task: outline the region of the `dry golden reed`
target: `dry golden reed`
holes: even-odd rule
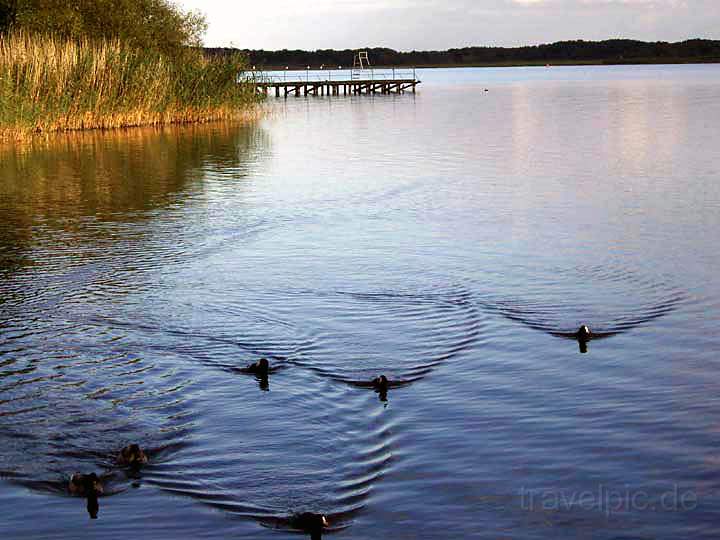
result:
[[[238,84],[237,79],[245,64],[241,56],[207,59],[199,51],[187,50],[183,57],[170,60],[157,52],[138,50],[118,40],[73,40],[18,32],[0,36],[0,138],[18,140],[34,133],[88,129],[104,129],[133,126],[252,118],[257,98],[250,84]]]

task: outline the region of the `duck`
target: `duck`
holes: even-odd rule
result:
[[[294,515],[290,518],[290,525],[295,528],[299,529],[311,535],[311,540],[321,540],[323,529],[329,526],[329,523],[325,515],[311,512],[305,512]]]
[[[262,358],[259,361],[248,366],[245,370],[247,373],[251,373],[261,377],[267,377],[270,371],[268,359]]]
[[[372,380],[371,384],[374,390],[378,395],[379,400],[387,404],[387,394],[389,386],[389,382],[385,375],[380,375],[380,376]]]
[[[381,375],[372,380],[372,385],[374,389],[378,392],[383,393],[387,393],[389,382],[385,375]]]
[[[138,467],[147,463],[148,459],[146,455],[138,444],[130,444],[121,450],[117,458],[118,464],[125,466]]]
[[[584,354],[588,352],[588,342],[594,337],[588,326],[582,325],[575,334],[575,338],[577,339],[580,353]]]
[[[576,336],[579,341],[589,341],[592,337],[592,333],[587,325],[582,325],[578,330],[576,333]]]
[[[68,490],[73,495],[87,498],[87,505],[86,507],[91,519],[97,519],[99,510],[98,495],[103,494],[103,489],[101,481],[95,473],[86,474],[74,473],[71,477],[68,483]]]
[[[73,495],[96,499],[98,495],[103,494],[103,488],[100,480],[95,473],[86,474],[74,473],[69,480],[68,486],[69,492]]]

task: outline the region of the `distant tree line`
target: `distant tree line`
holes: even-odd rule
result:
[[[698,62],[720,62],[720,41],[696,39],[673,43],[663,42],[647,42],[623,39],[613,39],[599,42],[579,40],[559,42],[534,46],[512,47],[475,47],[455,48],[444,51],[420,51],[402,52],[387,48],[367,48],[371,64],[378,66],[445,66],[498,65],[533,63],[583,63]],[[329,67],[352,66],[355,50],[348,49],[340,50],[325,49],[316,51],[288,50],[269,51],[263,50],[242,50],[248,57],[250,64],[262,68],[299,68],[324,66]],[[224,48],[205,48],[208,55],[223,55],[235,50]]]

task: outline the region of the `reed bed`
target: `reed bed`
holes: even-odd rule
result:
[[[170,59],[157,52],[140,50],[118,40],[72,40],[17,32],[9,35],[0,35],[0,139],[22,139],[34,133],[90,129],[105,129],[145,125],[244,119],[254,117],[257,98],[250,84],[237,82],[238,73],[244,69],[244,59],[241,55],[208,60],[198,51],[188,49],[178,58]]]

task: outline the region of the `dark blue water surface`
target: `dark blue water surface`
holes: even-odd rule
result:
[[[416,95],[269,99],[267,119],[252,127],[219,125],[60,136],[0,150],[0,523],[7,538],[297,538],[288,517],[300,511],[324,512],[330,521],[328,536],[351,539],[401,538],[638,539],[720,537],[720,247],[720,66],[628,66],[426,70]],[[105,485],[98,520],[90,520],[83,500],[66,493],[69,475],[77,471],[101,474]],[[118,467],[114,456],[130,441],[147,447],[151,462],[137,474]],[[265,356],[275,368],[267,384],[237,370]],[[584,355],[572,335],[584,323],[597,334]],[[392,382],[385,402],[367,384],[380,373]]]

